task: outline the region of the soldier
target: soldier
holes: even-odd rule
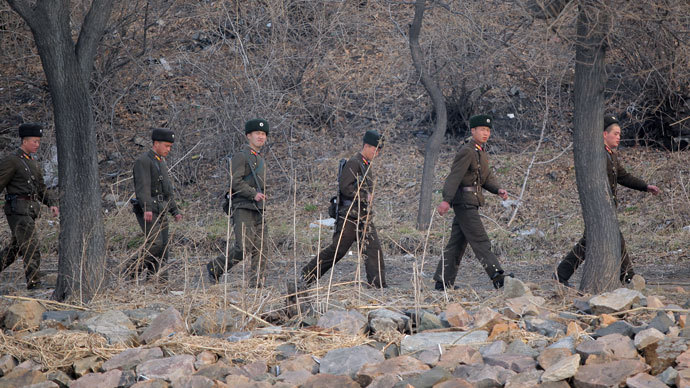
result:
[[[53,216],[57,217],[59,212],[55,199],[47,189],[44,183],[40,166],[34,159],[32,155],[39,150],[42,134],[42,125],[34,123],[27,123],[19,126],[18,131],[21,142],[20,148],[15,152],[5,157],[0,163],[0,193],[6,188],[4,211],[12,234],[12,240],[9,246],[0,252],[0,272],[13,263],[20,254],[23,258],[27,289],[34,289],[40,286],[39,268],[41,259],[38,239],[35,233],[35,221],[40,211],[40,203],[49,206]]]
[[[649,185],[642,180],[633,176],[626,171],[618,158],[617,147],[619,146],[621,130],[618,119],[614,116],[608,115],[604,117],[604,127],[603,136],[607,159],[606,166],[609,185],[612,194],[614,205],[617,205],[617,183],[629,188],[646,192],[650,192],[654,195],[658,195],[660,191],[657,186]],[[565,257],[560,263],[557,268],[557,273],[554,275],[560,283],[569,286],[568,280],[581,263],[585,260],[585,254],[586,246],[585,233],[580,240]],[[626,248],[622,233],[620,234],[621,250],[621,261],[620,274],[619,278],[621,282],[629,283],[634,275],[632,264]]]
[[[364,136],[362,149],[347,161],[343,168],[339,184],[340,196],[342,203],[339,207],[338,215],[334,233],[332,243],[302,268],[302,276],[298,281],[297,288],[302,290],[334,266],[347,252],[352,244],[357,241],[364,245],[360,247],[364,254],[367,282],[371,286],[381,288],[387,287],[385,279],[385,268],[383,254],[373,220],[373,214],[372,207],[374,195],[373,173],[371,169],[371,162],[380,154],[383,144],[382,136],[376,130],[367,130]],[[295,294],[295,281],[288,281],[288,294]],[[288,296],[288,304],[294,303],[296,297]]]
[[[457,275],[458,267],[468,243],[471,247],[496,289],[503,287],[505,275],[496,256],[491,250],[491,244],[480,218],[478,208],[484,204],[483,188],[505,200],[508,196],[506,190],[500,188],[489,167],[488,160],[484,147],[490,136],[492,125],[492,119],[486,115],[477,115],[470,118],[469,122],[473,139],[463,145],[455,157],[449,174],[445,182],[442,194],[443,200],[438,206],[437,211],[442,217],[452,206],[455,214],[452,225],[451,234],[434,276],[436,290],[443,290],[447,288],[459,288],[453,286]]]
[[[164,268],[168,258],[168,222],[166,212],[174,216],[175,221],[178,222],[183,218],[174,199],[173,186],[170,180],[167,165],[165,159],[170,151],[175,139],[173,131],[161,128],[153,128],[152,137],[153,144],[151,149],[139,156],[134,165],[133,172],[136,198],[132,200],[134,213],[145,236],[144,248],[146,253],[143,263],[149,277],[157,274],[160,280],[167,281],[167,273]],[[129,270],[135,277],[140,267],[138,263],[130,263]]]
[[[208,273],[211,280],[216,283],[222,275],[246,257],[250,259],[251,274],[250,279],[250,285],[259,287],[263,286],[266,263],[264,239],[266,231],[264,220],[265,200],[265,181],[266,171],[265,160],[261,154],[261,150],[266,142],[269,131],[269,124],[266,120],[258,118],[250,120],[245,123],[245,133],[248,143],[242,150],[234,155],[231,160],[231,214],[234,227],[235,243],[226,260],[225,255],[219,256],[207,264]]]

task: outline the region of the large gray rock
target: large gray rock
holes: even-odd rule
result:
[[[18,364],[17,360],[11,355],[7,354],[9,355],[3,355],[0,359],[0,377],[4,376],[5,375],[10,372],[13,368],[17,366]]]
[[[431,346],[444,345],[471,345],[480,346],[485,343],[488,337],[488,333],[483,330],[478,330],[469,332],[427,332],[405,336],[401,342],[401,354],[405,354],[410,353],[427,348]]]
[[[114,369],[128,370],[145,361],[156,359],[163,358],[163,353],[160,347],[154,347],[152,348],[130,348],[114,356],[109,360],[102,364],[102,370],[107,371]]]
[[[665,337],[663,333],[658,330],[654,328],[649,328],[639,332],[635,335],[634,342],[635,347],[640,350],[659,341]]]
[[[66,327],[73,323],[77,319],[79,315],[78,311],[72,310],[62,310],[58,311],[53,310],[49,311],[45,311],[42,316],[43,321],[53,321],[58,323]]]
[[[318,319],[317,326],[325,328],[331,328],[336,329],[341,332],[347,333],[352,335],[363,334],[366,330],[368,321],[362,314],[355,310],[344,311],[330,310]]]
[[[230,311],[217,310],[211,313],[206,313],[198,316],[192,325],[191,330],[194,334],[201,335],[206,335],[224,333],[232,329],[236,321],[235,314]]]
[[[139,376],[145,376],[150,379],[154,379],[156,378],[171,381],[181,377],[191,375],[195,372],[194,365],[195,357],[191,355],[179,355],[170,357],[145,361],[136,367],[136,371]]]
[[[426,311],[422,311],[419,313],[418,320],[417,331],[421,332],[429,330],[434,330],[443,328],[444,326],[439,316],[430,312]]]
[[[620,288],[610,292],[604,293],[591,298],[588,302],[594,314],[612,313],[629,309],[633,303],[638,303],[645,297],[638,291],[625,288]]]
[[[505,385],[505,388],[533,388],[538,386],[543,371],[533,370],[515,375],[508,378]]]
[[[617,387],[625,382],[628,377],[644,372],[648,371],[649,367],[644,362],[637,360],[620,360],[601,364],[581,365],[574,377],[574,385],[578,388],[598,388]]]
[[[505,385],[507,380],[516,374],[514,371],[503,368],[499,366],[479,365],[460,365],[454,369],[453,376],[463,379],[473,384],[477,387],[501,387]]]
[[[563,358],[547,368],[541,377],[542,381],[547,382],[554,381],[552,382],[568,379],[576,374],[580,365],[580,354],[577,354],[569,356]]]
[[[498,340],[483,346],[479,350],[482,357],[499,354],[505,353],[507,348],[507,344],[502,340]]]
[[[539,355],[539,351],[533,348],[519,339],[516,339],[507,346],[505,353],[516,354],[521,354],[530,356],[534,358]]]
[[[649,324],[648,327],[656,329],[665,334],[669,332],[669,328],[675,324],[674,320],[665,313],[666,312],[659,311],[655,317]]]
[[[520,280],[516,278],[510,277],[506,277],[504,281],[503,294],[506,299],[515,298],[525,295],[531,296],[532,294],[529,288]]]
[[[362,387],[368,386],[376,377],[387,374],[402,375],[418,375],[430,369],[426,364],[410,356],[406,355],[383,361],[379,363],[371,364],[364,364],[356,374],[355,379]]]
[[[529,316],[524,318],[524,321],[526,325],[526,329],[531,332],[535,332],[543,335],[549,337],[554,337],[560,335],[565,334],[566,328],[563,324],[553,321],[547,319],[543,319],[536,317]]]
[[[466,345],[454,345],[446,349],[441,356],[436,366],[451,370],[459,364],[479,364],[483,363],[482,355],[473,347]]]
[[[331,388],[361,388],[360,385],[350,378],[351,377],[341,375],[323,374],[319,374],[311,377],[299,387],[301,388],[322,388],[326,387]]]
[[[384,361],[384,357],[381,352],[369,346],[356,346],[356,347],[336,349],[329,352],[321,359],[319,372],[323,374],[341,375],[348,376],[354,380],[357,373],[363,365],[379,363]]]
[[[170,308],[161,313],[157,316],[140,336],[140,340],[144,343],[152,343],[159,339],[173,335],[176,333],[187,333],[187,329],[184,320],[179,312],[173,307]]]
[[[396,330],[401,332],[405,332],[410,330],[410,321],[409,317],[403,314],[385,309],[376,309],[369,312],[368,317],[370,328],[375,332],[381,330],[376,328],[377,326],[376,321],[386,322],[384,321],[392,322]]]
[[[668,386],[660,380],[646,373],[640,373],[636,375],[626,379],[626,384],[628,388],[667,388]]]
[[[458,328],[462,330],[466,330],[470,329],[474,319],[459,303],[451,303],[446,306],[445,317],[450,326]]]
[[[46,378],[44,374],[39,371],[25,369],[23,368],[15,368],[6,375],[0,378],[0,388],[11,388],[22,387],[45,382]]]
[[[626,336],[632,336],[634,333],[634,327],[625,321],[617,321],[610,324],[605,327],[601,327],[595,331],[594,336],[596,338],[605,336],[611,334],[620,334]]]
[[[202,376],[198,376],[185,376],[175,379],[172,383],[173,388],[213,388],[217,387],[214,381],[206,377]]]
[[[539,307],[545,303],[545,298],[528,295],[523,295],[523,296],[512,298],[505,301],[506,307],[503,311],[509,317],[513,319],[518,319],[521,317],[539,315],[540,312]]]
[[[88,318],[84,323],[89,332],[97,333],[102,335],[107,339],[109,344],[120,344],[118,343],[131,344],[136,342],[136,331],[134,325],[125,314],[117,310],[113,310]]]
[[[677,370],[672,367],[669,367],[660,374],[656,377],[663,383],[669,386],[675,384],[675,381],[678,375],[678,374]]]
[[[294,385],[299,386],[306,382],[310,378],[312,377],[312,373],[306,370],[299,370],[297,371],[287,371],[277,376],[276,380]]]
[[[305,370],[313,374],[318,373],[319,369],[319,365],[314,359],[311,355],[306,354],[302,354],[297,356],[294,358],[282,361],[279,364],[281,372]]]
[[[604,345],[605,352],[609,353],[616,359],[637,359],[638,354],[633,342],[629,337],[618,334],[610,334],[595,340],[598,342],[602,342]]]
[[[653,344],[646,347],[642,350],[644,357],[647,362],[651,367],[651,374],[656,375],[662,372],[667,368],[673,366],[677,357],[688,349],[685,339],[681,338],[671,338],[667,336],[661,340]]]
[[[397,384],[407,384],[407,386],[418,387],[438,387],[439,383],[453,379],[452,373],[444,368],[435,367],[435,368],[419,373],[415,372],[401,375],[399,377],[404,379]],[[366,388],[377,388],[370,385]],[[410,374],[414,375],[410,377],[406,377]]]
[[[568,357],[572,356],[572,352],[566,348],[547,348],[542,351],[539,355],[537,359],[539,365],[545,370],[557,363],[561,360]]]
[[[72,382],[69,388],[116,388],[120,386],[120,382],[122,375],[122,370],[112,370],[104,373],[89,373]]]
[[[570,350],[571,353],[575,351],[575,339],[571,336],[566,336],[549,346],[547,347],[550,348],[564,348]]]
[[[4,320],[4,327],[11,330],[19,330],[30,329],[38,327],[42,319],[42,315],[46,310],[41,303],[31,300],[33,301],[20,301],[13,304],[9,307],[5,313]]]
[[[484,357],[484,363],[488,365],[499,366],[513,371],[517,373],[527,372],[536,368],[536,362],[532,356],[516,354],[499,354],[497,355],[489,355]]]

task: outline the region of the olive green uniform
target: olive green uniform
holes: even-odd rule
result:
[[[458,271],[458,267],[468,243],[472,248],[476,256],[491,279],[503,272],[496,256],[491,250],[491,244],[480,218],[478,208],[484,204],[483,188],[494,194],[498,194],[499,186],[489,167],[488,159],[486,153],[479,144],[472,140],[463,145],[455,157],[449,174],[445,182],[442,193],[443,199],[451,205],[455,214],[452,225],[450,238],[444,250],[444,255],[438,264],[434,279],[438,282],[442,282],[447,286],[453,286]]]
[[[265,201],[257,202],[253,200],[258,192],[265,193],[265,160],[259,152],[245,146],[241,151],[234,155],[231,160],[232,213],[235,241],[233,248],[229,252],[226,266],[225,255],[219,256],[208,264],[209,273],[217,279],[224,273],[246,257],[250,258],[250,267],[252,274],[251,285],[263,285],[266,263],[264,240],[266,229],[263,216]]]
[[[607,159],[606,167],[609,186],[613,197],[614,203],[617,207],[617,183],[632,189],[642,191],[647,191],[647,183],[640,179],[633,176],[627,172],[619,160],[617,151],[606,147]],[[585,260],[586,242],[586,232],[580,240],[565,257],[558,266],[557,271],[558,280],[562,282],[567,282],[577,268]],[[625,246],[625,242],[622,234],[619,229],[621,246],[621,257],[620,278],[621,282],[629,282],[634,274],[632,263]]]
[[[167,211],[174,216],[180,213],[174,198],[172,182],[169,177],[168,168],[164,158],[156,154],[152,149],[141,155],[135,162],[133,170],[136,200],[139,204],[134,206],[134,211],[138,222],[145,236],[145,241],[144,245],[145,253],[143,264],[151,276],[156,273],[167,263],[169,248],[169,239]],[[144,212],[153,212],[153,222],[144,221]],[[129,270],[139,271],[139,266],[132,262]]]
[[[343,203],[340,207],[332,243],[324,249],[302,269],[302,275],[307,285],[319,278],[344,256],[354,242],[359,241],[365,258],[365,265],[368,284],[378,287],[386,287],[383,253],[379,241],[373,219],[373,212],[367,200],[369,194],[373,192],[373,174],[369,166],[369,162],[359,152],[346,162],[341,175],[339,187],[341,199]]]
[[[12,233],[12,240],[9,246],[0,251],[0,271],[4,270],[15,261],[18,254],[23,257],[27,286],[39,281],[40,251],[35,228],[35,220],[39,215],[41,202],[48,206],[57,206],[56,200],[47,189],[44,183],[40,166],[32,157],[20,148],[0,161],[0,193],[6,188],[4,211]]]

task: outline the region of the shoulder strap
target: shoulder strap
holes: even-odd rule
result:
[[[246,151],[246,150],[241,151],[244,152],[246,156],[251,172],[252,177],[253,176],[256,186],[256,188],[257,192],[262,193],[262,189],[257,178],[255,171],[249,159],[249,155],[250,156]]]
[[[38,189],[37,185],[35,181],[37,178],[35,177],[33,172],[26,162],[23,157],[19,156],[19,158],[22,163],[26,168],[29,171],[31,180],[32,188],[33,193],[38,194]]]

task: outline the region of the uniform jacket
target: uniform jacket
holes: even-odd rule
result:
[[[445,182],[442,194],[443,200],[454,206],[461,205],[483,206],[484,202],[482,188],[498,195],[499,186],[489,167],[488,158],[485,151],[473,140],[471,140],[464,144],[456,155],[452,165],[451,170]],[[473,187],[475,191],[463,191],[462,187]]]
[[[174,198],[173,187],[169,177],[168,169],[165,159],[156,154],[153,150],[149,150],[141,155],[135,162],[133,170],[136,197],[141,207],[144,212],[149,211],[159,214],[167,210],[173,215],[180,214]]]
[[[342,204],[339,211],[342,216],[346,214],[351,218],[356,218],[360,215],[363,217],[367,215],[373,215],[373,209],[369,208],[368,195],[373,192],[373,183],[374,177],[368,161],[358,152],[346,162],[343,168],[340,179],[339,187]],[[346,213],[350,208],[350,214]],[[351,208],[350,203],[353,203]]]
[[[619,160],[617,150],[613,150],[607,147],[606,146],[607,156],[607,175],[612,195],[613,195],[614,202],[617,206],[617,183],[629,188],[641,191],[647,191],[647,183],[641,179],[633,176],[627,172]]]
[[[265,161],[259,152],[254,151],[247,145],[239,152],[233,155],[231,162],[231,185],[233,194],[232,201],[233,208],[239,208],[262,211],[264,206],[264,202],[256,202],[254,199],[258,192],[265,193]],[[254,174],[251,173],[253,168]]]
[[[44,182],[41,169],[39,165],[30,155],[26,153],[20,148],[13,153],[8,155],[0,161],[0,194],[5,188],[8,195],[16,195],[20,197],[32,197],[48,206],[57,206],[57,202],[53,195],[47,189]],[[18,199],[20,200],[6,201],[5,206],[5,214],[29,215],[35,218],[38,216],[40,205],[31,200]]]

